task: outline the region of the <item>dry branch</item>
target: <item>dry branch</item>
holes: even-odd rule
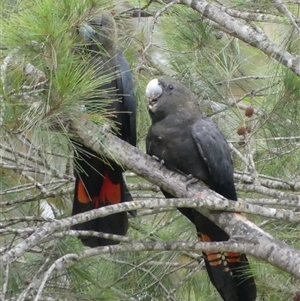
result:
[[[179,198],[197,198],[208,201],[225,200],[220,195],[206,188],[207,187],[200,183],[193,185],[187,191],[185,180],[182,180],[182,175],[169,171],[164,168],[159,169],[159,163],[137,149],[129,145],[106,131],[102,133],[101,141],[97,139],[96,133],[99,133],[97,126],[85,120],[79,120],[71,124],[84,144],[94,150],[102,153],[107,157],[114,159],[121,163],[123,167],[132,171]],[[256,245],[251,250],[247,250],[247,253],[264,260],[291,273],[297,277],[300,277],[300,252],[277,240],[244,218],[241,214],[233,213],[211,213],[207,210],[201,210],[201,212],[213,220],[232,237],[239,238],[245,238]]]
[[[267,55],[273,58],[288,68],[300,77],[300,61],[298,58],[282,48],[282,47],[271,41],[263,32],[259,32],[254,29],[238,19],[236,19],[225,12],[219,7],[206,1],[200,0],[181,0],[180,2],[192,8],[197,11],[205,17],[214,22],[218,24],[222,29],[224,31],[231,35],[260,50]]]

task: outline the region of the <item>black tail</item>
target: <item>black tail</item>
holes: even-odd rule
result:
[[[212,283],[216,288],[224,301],[255,301],[257,295],[255,282],[246,255],[234,252],[203,252],[204,260],[209,277]],[[207,242],[220,241],[227,241],[229,238],[228,234],[221,229],[210,220],[196,210],[188,208],[178,208],[178,210],[188,218],[196,226],[198,238],[201,241]],[[167,198],[173,197],[169,193],[162,191]]]
[[[110,161],[110,165],[105,164],[97,155],[93,154],[81,153],[81,159],[76,159],[77,169],[75,173],[76,180],[72,215],[92,210],[105,206],[133,200],[124,181],[121,168],[116,164]],[[77,230],[85,230],[101,232],[120,235],[126,235],[128,228],[128,219],[126,211],[105,217],[96,219],[83,223],[72,226],[72,229]],[[117,241],[101,238],[89,236],[84,237],[80,237],[83,244],[90,247],[94,247],[117,244]]]
[[[249,263],[245,254],[233,252],[203,252],[206,268],[211,281],[218,291],[224,301],[252,301],[256,300],[256,287]],[[226,241],[230,238],[226,233],[211,221],[196,210],[185,208],[178,209],[191,220],[195,224],[197,231],[198,239],[203,242]]]
[[[206,268],[211,281],[218,291],[224,301],[252,301],[256,300],[256,288],[255,284],[246,255],[234,252],[203,252]],[[199,240],[207,242],[212,241],[209,236],[201,233],[198,233]]]

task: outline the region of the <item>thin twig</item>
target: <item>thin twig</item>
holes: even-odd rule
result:
[[[153,44],[153,36],[154,28],[157,22],[158,22],[158,18],[167,10],[176,4],[180,3],[180,0],[175,0],[173,1],[172,1],[156,12],[155,16],[154,16],[149,29],[149,42],[143,50],[142,55],[142,61],[138,70],[140,70],[144,63],[145,58],[146,54]]]

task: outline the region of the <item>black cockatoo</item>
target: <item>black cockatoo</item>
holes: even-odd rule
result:
[[[133,80],[132,75],[129,70],[129,65],[124,55],[117,47],[117,30],[115,22],[112,16],[109,12],[102,12],[101,14],[78,29],[78,33],[85,41],[85,46],[82,52],[82,58],[87,60],[87,64],[88,68],[93,68],[96,75],[109,75],[113,73],[118,74],[111,81],[98,87],[108,92],[105,101],[111,99],[107,106],[107,110],[112,113],[110,118],[114,121],[117,135],[124,140],[135,146],[136,144],[136,100],[134,94]],[[75,148],[75,154],[74,159],[76,183],[72,214],[73,215],[104,206],[133,200],[127,187],[123,177],[123,169],[117,163],[105,158],[105,159],[83,145],[74,144]],[[101,232],[122,235],[126,235],[128,228],[127,212],[124,212],[72,226],[73,230],[91,230]],[[116,241],[94,237],[80,237],[84,245],[93,247],[116,244]],[[94,108],[103,100],[96,97],[85,104],[88,111],[90,106]],[[130,212],[134,215],[136,212]]]
[[[149,81],[146,90],[146,95],[149,101],[149,111],[152,121],[146,140],[146,149],[148,154],[163,160],[165,167],[171,170],[177,170],[187,175],[191,175],[207,184],[211,189],[231,200],[237,200],[233,177],[233,165],[228,145],[223,135],[214,122],[203,114],[197,101],[197,97],[183,85],[170,78],[163,77]],[[256,287],[246,255],[232,252],[203,252],[206,267],[211,281],[220,294],[224,301],[254,301],[256,297]],[[198,239],[205,242],[218,241],[225,241],[229,239],[228,234],[199,212],[189,208],[178,208],[196,227]],[[173,197],[168,192],[162,191],[166,197]]]

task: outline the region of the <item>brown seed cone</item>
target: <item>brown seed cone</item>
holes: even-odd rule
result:
[[[245,109],[245,115],[246,117],[250,117],[253,116],[254,112],[254,111],[253,107],[249,106]]]
[[[240,135],[245,135],[247,131],[246,127],[244,126],[239,126],[237,129],[237,134]]]
[[[241,125],[243,126],[239,126],[237,129],[237,134],[240,135],[245,135],[247,133],[251,133],[252,129],[251,126],[247,126]]]
[[[296,291],[294,296],[293,297],[293,301],[300,301],[300,291]]]

